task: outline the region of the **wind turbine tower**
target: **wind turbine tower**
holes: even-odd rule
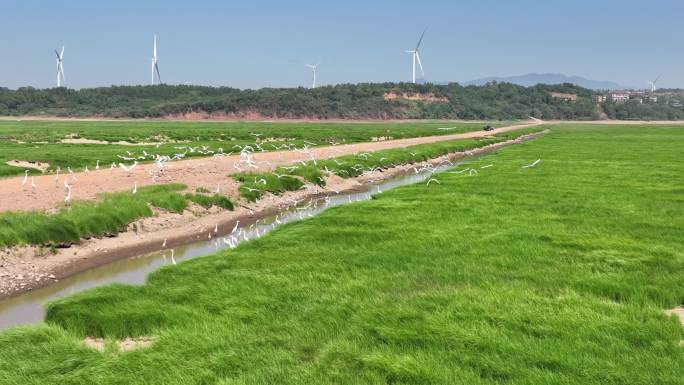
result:
[[[65,47],[63,46],[62,45],[61,52],[56,51],[55,49],[55,53],[57,57],[57,87],[61,87],[66,85],[65,81],[64,72],[63,66],[64,52]]]
[[[655,80],[647,82],[651,85],[651,91],[652,93],[656,91],[656,84],[660,77],[659,75]]]
[[[156,75],[157,84],[161,84],[161,80],[158,66],[157,49],[157,37],[158,36],[154,35],[154,39],[153,52],[151,70],[151,84],[155,86],[155,73]]]
[[[316,73],[318,65],[319,64],[307,64],[306,66],[311,69],[312,73],[312,84],[311,88],[314,89],[316,86]]]
[[[412,83],[416,84],[416,62],[418,63],[422,75],[424,78],[424,73],[422,65],[419,54],[419,48],[421,44],[427,28],[426,28],[421,35],[416,46],[414,50],[408,50],[404,52],[408,53],[412,55]]]

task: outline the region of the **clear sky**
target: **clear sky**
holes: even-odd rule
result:
[[[505,76],[536,72],[555,72],[646,88],[646,80],[662,75],[659,87],[684,87],[684,40],[681,26],[684,15],[683,0],[450,0],[369,0],[321,1],[289,0],[285,1],[133,0],[0,0],[0,86],[14,88],[22,86],[50,87],[55,84],[55,48],[65,44],[65,68],[67,85],[74,88],[149,83],[152,36],[157,33],[159,41],[159,65],[163,82],[173,84],[186,83],[247,88],[300,86],[310,84],[306,63],[319,62],[318,84],[394,81],[410,80],[410,56],[403,51],[413,47],[423,28],[429,27],[421,51],[427,81],[462,81],[491,76]]]

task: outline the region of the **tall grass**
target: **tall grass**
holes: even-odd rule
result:
[[[302,181],[294,177],[286,175],[282,175],[275,173],[239,173],[239,174],[230,175],[237,181],[241,183],[239,189],[240,195],[249,201],[255,201],[262,197],[264,192],[270,192],[274,194],[281,194],[287,191],[295,191],[299,189],[304,185]]]
[[[212,195],[208,195],[193,193],[187,193],[184,198],[206,208],[210,208],[214,206],[229,210],[233,210],[234,206],[232,202],[226,196],[216,193]]]
[[[103,193],[98,201],[75,202],[70,206],[61,208],[57,214],[48,214],[40,212],[0,212],[0,247],[9,247],[22,244],[39,245],[75,243],[84,238],[96,236],[113,236],[124,230],[128,224],[136,220],[154,215],[151,206],[171,212],[181,213],[187,208],[189,200],[207,207],[214,205],[232,210],[233,206],[227,197],[217,194],[210,196],[195,194],[182,195],[178,193],[188,187],[182,184],[167,184],[141,187],[136,194],[129,193]]]

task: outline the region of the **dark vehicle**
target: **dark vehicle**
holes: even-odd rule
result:
[[[495,128],[490,125],[488,125],[484,127],[484,131],[493,131]]]

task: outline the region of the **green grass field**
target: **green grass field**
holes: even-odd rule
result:
[[[19,245],[38,245],[52,247],[62,244],[79,243],[82,239],[97,236],[114,236],[125,230],[130,223],[136,220],[154,215],[153,208],[162,209],[168,212],[181,213],[193,202],[206,208],[216,206],[229,210],[233,210],[233,204],[228,198],[220,194],[180,193],[188,187],[183,184],[172,183],[142,187],[134,194],[130,192],[102,193],[97,201],[77,201],[69,206],[62,206],[56,214],[40,212],[0,212],[0,247],[11,247]]]
[[[678,345],[684,334],[678,320],[664,316],[663,310],[684,303],[684,163],[681,158],[684,141],[683,127],[587,126],[554,127],[552,133],[474,161],[468,167],[494,164],[472,176],[447,172],[435,176],[441,184],[419,184],[388,191],[369,201],[333,208],[316,217],[283,226],[268,235],[234,249],[165,268],[151,275],[146,286],[107,286],[59,300],[48,307],[47,324],[13,329],[0,334],[0,384],[591,384],[684,384],[684,349]],[[104,336],[109,340],[129,336],[154,336],[152,347],[121,353],[110,344],[103,354],[82,346],[84,336]],[[521,168],[541,157],[535,168]]]
[[[245,122],[171,122],[155,121],[101,122],[79,121],[0,121],[0,177],[23,174],[25,169],[7,165],[6,161],[17,160],[49,163],[53,171],[56,167],[77,169],[94,168],[98,159],[102,167],[108,167],[111,162],[121,162],[117,155],[128,156],[127,150],[139,157],[145,151],[150,154],[158,154],[172,156],[185,151],[176,147],[192,147],[205,146],[214,151],[223,148],[224,152],[239,152],[235,145],[242,146],[259,142],[266,151],[274,150],[274,146],[279,148],[284,144],[301,147],[309,142],[318,145],[330,145],[331,141],[338,143],[366,142],[381,137],[402,138],[441,135],[480,130],[483,124],[477,123],[456,123],[434,122],[399,123],[386,122],[374,123],[281,123]],[[134,146],[115,144],[69,144],[59,142],[68,138],[78,138],[103,141],[114,143],[120,141],[149,145]],[[493,126],[501,126],[512,122],[495,122]],[[204,155],[188,152],[187,157]],[[164,142],[158,148],[150,143]],[[445,127],[451,130],[437,130]]]

